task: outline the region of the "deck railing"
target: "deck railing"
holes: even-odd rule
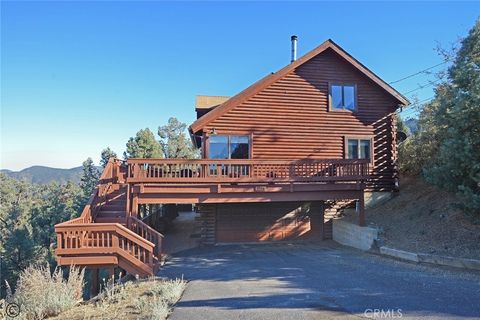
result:
[[[357,181],[366,179],[369,175],[370,161],[362,159],[351,159],[288,161],[264,160],[240,160],[182,159],[128,159],[127,183],[170,183],[181,182],[196,183],[249,182],[306,182],[329,181]]]
[[[58,257],[77,256],[91,256],[101,254],[117,254],[136,264],[142,263],[150,268],[154,267],[155,260],[158,256],[154,253],[159,249],[155,244],[122,225],[114,223],[85,223],[71,224],[65,223],[54,226],[57,236],[57,245],[56,254]]]

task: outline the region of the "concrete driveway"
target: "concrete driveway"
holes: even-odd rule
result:
[[[178,303],[170,319],[184,320],[209,319],[280,319],[353,319],[364,318],[415,319],[421,317],[429,319],[480,318],[480,274],[459,272],[455,270],[409,264],[354,250],[327,241],[315,244],[235,245],[197,248],[179,253],[172,258],[161,271],[159,275],[174,278],[183,276],[189,283],[183,297]]]

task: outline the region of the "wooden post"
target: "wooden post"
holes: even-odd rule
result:
[[[364,191],[362,190],[360,195],[359,198],[358,207],[359,205],[359,225],[361,226],[365,226],[365,206],[364,195]]]
[[[209,138],[208,132],[204,131],[203,133],[202,146],[203,152],[202,157],[203,159],[207,159],[208,157],[209,146],[208,143],[208,136]]]
[[[138,215],[138,194],[136,193],[134,193],[133,196],[131,212],[132,212],[132,216],[137,217]]]
[[[95,297],[99,292],[99,269],[97,268],[92,268],[91,271],[91,282],[90,297]]]
[[[131,196],[131,188],[130,184],[127,184],[127,188],[126,201],[126,210],[127,216],[131,216],[130,198]]]

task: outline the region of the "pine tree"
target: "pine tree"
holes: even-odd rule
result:
[[[137,132],[135,137],[131,137],[128,141],[126,145],[126,151],[124,154],[125,159],[132,158],[163,158],[163,153],[160,144],[156,140],[154,135],[150,129],[146,128],[141,130]]]
[[[400,169],[407,173],[422,174],[428,182],[450,191],[455,192],[462,198],[462,205],[466,213],[474,214],[480,219],[480,51],[480,19],[470,31],[468,36],[463,40],[452,64],[447,73],[448,79],[435,88],[435,98],[423,108],[418,121],[418,131],[399,148]]]
[[[163,152],[166,158],[186,158],[186,159],[198,157],[198,153],[189,139],[186,134],[186,124],[181,122],[177,118],[171,117],[168,121],[168,125],[160,126],[158,129],[158,134],[160,137],[160,143],[162,147]]]
[[[94,166],[93,161],[90,157],[88,158],[83,163],[83,174],[81,178],[81,181],[80,186],[82,190],[84,197],[89,198],[98,183],[99,177],[99,173],[98,169]]]
[[[479,19],[463,41],[454,61],[448,72],[448,83],[436,90],[436,95],[435,99],[436,107],[432,115],[432,126],[439,130],[438,151],[434,154],[431,165],[425,168],[425,175],[428,181],[446,189],[457,192],[464,198],[464,206],[467,212],[480,214],[480,69],[480,21]]]
[[[109,147],[106,148],[101,151],[101,156],[100,165],[104,168],[105,168],[110,158],[117,158],[117,154]]]

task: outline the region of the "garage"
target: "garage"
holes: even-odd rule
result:
[[[274,203],[260,203],[216,204],[216,217],[215,221],[216,229],[216,243],[273,241],[292,240],[321,240],[323,237],[323,207],[321,202],[311,202],[307,203],[295,202],[278,202]]]

